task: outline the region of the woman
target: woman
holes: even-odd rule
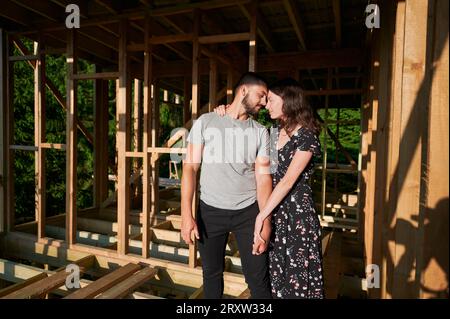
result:
[[[272,222],[273,229],[269,247],[270,271],[272,294],[274,298],[324,298],[323,283],[321,245],[321,228],[312,197],[312,191],[309,183],[313,170],[313,156],[321,156],[319,139],[320,127],[314,117],[312,109],[305,99],[299,83],[292,79],[285,79],[276,83],[269,88],[266,107],[269,112],[271,118],[278,121],[277,129],[272,129],[271,138],[275,143],[276,161],[271,160],[273,176],[273,191],[265,206],[257,216],[255,224],[255,239],[263,240],[260,235],[264,220],[273,213]],[[216,112],[220,114],[224,113],[224,106],[216,108]]]

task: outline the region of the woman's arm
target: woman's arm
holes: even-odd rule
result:
[[[284,177],[280,181],[272,192],[263,208],[258,215],[255,226],[255,234],[261,241],[261,229],[264,221],[284,198],[289,192],[292,188],[294,184],[309,162],[313,154],[309,151],[301,151],[297,150],[292,160]]]

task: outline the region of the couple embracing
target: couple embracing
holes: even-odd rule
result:
[[[260,299],[275,298],[324,298],[320,223],[315,211],[309,180],[313,171],[313,157],[321,155],[318,136],[320,129],[297,81],[290,79],[281,80],[268,88],[266,82],[257,74],[249,72],[243,75],[235,87],[233,101],[230,105],[217,107],[215,111],[202,115],[193,125],[188,137],[187,153],[183,165],[181,207],[182,223],[181,234],[184,241],[191,244],[196,237],[202,262],[204,298],[221,298],[223,293],[223,277],[225,250],[229,233],[233,232],[236,238],[240,254],[243,272],[252,297]],[[271,118],[279,122],[271,129],[270,136],[266,128],[252,118],[263,106],[268,110]],[[200,198],[196,219],[192,213],[192,203],[199,170]]]

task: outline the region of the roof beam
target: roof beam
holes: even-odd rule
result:
[[[289,17],[289,19],[291,23],[294,28],[295,32],[303,50],[306,50],[306,46],[305,35],[304,27],[301,20],[296,6],[293,0],[283,0],[283,3]]]

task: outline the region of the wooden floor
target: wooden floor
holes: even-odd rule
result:
[[[38,250],[32,245],[37,225],[33,222],[16,227],[16,233],[28,233],[27,245],[13,247],[15,243],[6,246],[5,250],[8,258],[0,260],[0,279],[6,287],[0,291],[0,298],[44,298],[49,296],[75,299],[93,298],[202,298],[203,292],[200,267],[195,268],[196,280],[185,280],[193,270],[188,267],[189,248],[180,238],[179,193],[176,191],[161,193],[160,211],[151,230],[150,252],[152,260],[146,267],[133,260],[125,258],[119,266],[101,270],[99,264],[106,264],[95,253],[82,255],[76,262],[84,272],[81,289],[74,291],[68,291],[63,286],[68,275],[62,266],[71,262],[60,259],[55,265],[36,256],[36,251],[26,252],[25,249]],[[325,290],[325,297],[329,299],[344,298],[366,298],[364,289],[365,278],[362,254],[362,246],[358,240],[357,234],[339,230],[323,229],[322,247]],[[114,207],[100,209],[91,209],[79,212],[77,235],[77,242],[87,246],[93,246],[113,251],[117,248],[117,214]],[[243,277],[241,263],[234,236],[230,236],[226,251],[225,272],[234,278],[239,282],[232,283],[226,294],[227,298],[249,298],[249,293]],[[130,253],[139,256],[142,248],[141,233],[141,213],[137,210],[130,213]],[[65,214],[46,219],[46,236],[63,241],[65,232]],[[167,271],[166,266],[172,264],[182,272]],[[164,282],[157,280],[158,270],[166,278]],[[20,260],[28,259],[29,265],[20,264]],[[156,260],[157,268],[151,265]],[[49,267],[59,267],[51,271]]]

